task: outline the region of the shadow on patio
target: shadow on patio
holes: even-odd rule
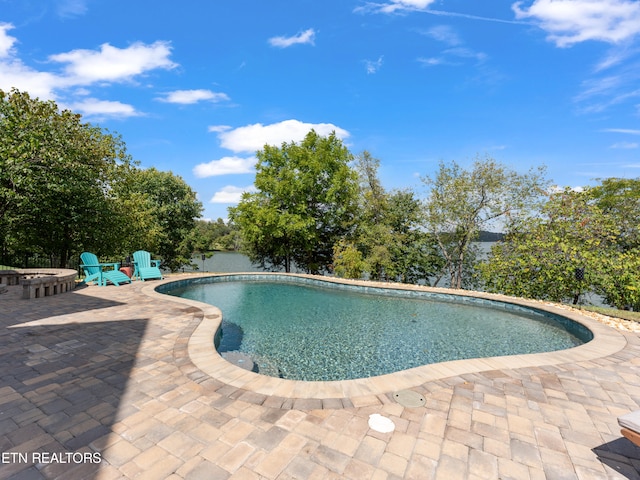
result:
[[[34,320],[54,313],[58,316],[82,310],[103,309],[120,304],[116,302],[88,297],[79,302],[56,303],[55,313],[47,305],[46,299],[37,299],[33,305],[36,313],[26,318],[10,318],[5,310],[0,317],[3,326],[0,335],[0,450],[3,454],[0,470],[0,478],[95,478],[101,465],[87,460],[75,463],[81,456],[66,457],[68,453],[101,453],[115,421],[135,412],[119,409],[140,344],[147,327],[147,319],[139,318],[111,321],[99,319],[94,323],[68,323],[33,325]],[[67,463],[57,462],[39,462],[34,452],[62,454]],[[93,461],[101,456],[90,456]]]
[[[640,448],[634,445],[624,437],[622,437],[594,448],[593,451],[601,462],[613,469],[621,475],[631,480],[635,480],[639,478],[640,466]]]

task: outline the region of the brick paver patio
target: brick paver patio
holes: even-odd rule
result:
[[[57,296],[22,301],[19,286],[0,296],[0,478],[25,479],[51,478],[232,479],[538,479],[640,479],[640,449],[620,436],[616,416],[640,408],[640,338],[637,333],[619,332],[620,346],[600,357],[574,360],[570,351],[563,354],[566,361],[551,365],[493,369],[431,379],[411,389],[426,397],[426,406],[406,409],[392,398],[393,391],[339,396],[322,400],[310,395],[265,395],[266,380],[241,389],[228,380],[235,369],[217,376],[193,363],[193,334],[203,322],[203,310],[148,293],[152,281],[117,287],[85,287]],[[392,433],[379,433],[368,426],[370,414],[382,414],[396,424]]]

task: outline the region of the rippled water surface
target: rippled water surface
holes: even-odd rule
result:
[[[239,351],[252,358],[259,373],[291,379],[306,380],[338,380],[368,377],[449,360],[553,351],[573,347],[584,342],[553,319],[533,312],[529,315],[504,309],[388,294],[359,293],[329,286],[325,287],[260,280],[256,281],[229,281],[176,288],[167,293],[212,304],[220,308],[223,314],[222,334],[218,349],[222,351]]]

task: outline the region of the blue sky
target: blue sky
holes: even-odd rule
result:
[[[226,218],[228,207],[253,185],[255,152],[264,145],[300,140],[311,127],[323,135],[335,130],[355,155],[365,149],[381,161],[380,177],[386,188],[412,187],[422,194],[420,176],[433,174],[441,160],[470,165],[476,156],[490,156],[521,172],[544,164],[556,185],[576,187],[594,183],[596,177],[640,177],[640,2],[636,0],[381,0],[271,0],[163,1],[133,0],[0,0],[0,89],[17,88],[83,114],[85,119],[122,135],[130,153],[142,166],[170,170],[184,178],[197,192],[205,207],[204,218]]]

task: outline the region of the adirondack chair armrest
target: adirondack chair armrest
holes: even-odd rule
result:
[[[120,263],[100,263],[98,264],[81,264],[80,267],[90,267],[88,268],[95,267],[101,267],[99,268],[106,267],[111,267],[118,271]]]
[[[161,260],[151,260],[151,266],[159,268],[162,262]]]

